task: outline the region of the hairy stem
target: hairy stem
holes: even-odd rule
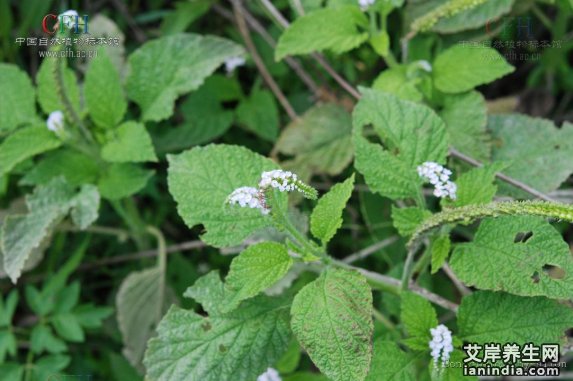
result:
[[[428,218],[419,226],[410,239],[407,246],[410,250],[415,248],[422,237],[431,230],[446,224],[457,223],[461,222],[468,223],[487,217],[495,217],[503,215],[531,215],[557,219],[573,222],[573,206],[554,202],[542,201],[512,201],[510,202],[495,202],[483,205],[472,205],[451,209],[447,209]]]

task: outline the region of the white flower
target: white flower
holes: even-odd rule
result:
[[[434,196],[441,198],[448,197],[453,200],[455,200],[457,196],[457,187],[455,183],[449,180],[452,171],[435,162],[426,162],[416,168],[420,177],[429,182],[434,186]]]
[[[234,205],[239,204],[240,207],[247,207],[255,209],[260,209],[263,214],[268,214],[269,211],[266,207],[264,200],[264,195],[257,189],[253,187],[241,187],[236,189],[228,196],[227,201],[229,204]]]
[[[276,370],[272,368],[268,368],[265,372],[259,376],[258,375],[257,381],[282,381],[282,380],[277,370]]]
[[[57,132],[61,131],[63,129],[64,125],[64,116],[63,112],[58,110],[51,113],[50,114],[46,122],[47,127],[50,131]]]
[[[366,10],[372,5],[374,4],[376,0],[358,0],[359,5],[361,9],[361,10],[365,11]]]
[[[431,328],[430,332],[432,336],[432,339],[429,343],[429,347],[431,350],[431,355],[434,360],[434,366],[437,367],[440,360],[443,367],[448,360],[449,360],[450,356],[453,351],[453,347],[451,331],[444,325],[440,324],[435,328]]]
[[[231,57],[226,60],[225,63],[225,68],[227,72],[227,74],[231,74],[236,68],[244,65],[246,61],[244,57],[238,56],[234,56],[236,57]]]
[[[432,72],[432,67],[430,63],[426,60],[421,60],[417,61],[418,68],[419,67],[427,72]]]
[[[61,14],[60,20],[63,20],[64,25],[69,29],[70,29],[75,26],[78,15],[79,16],[77,11],[76,10],[72,10],[70,9]]]
[[[260,183],[259,181],[259,187],[263,192],[270,188],[278,189],[281,192],[285,192],[297,191],[303,194],[307,198],[316,200],[317,194],[315,189],[298,179],[297,175],[289,171],[277,170],[270,171],[262,172]]]

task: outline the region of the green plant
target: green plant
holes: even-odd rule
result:
[[[567,239],[573,217],[570,186],[573,125],[512,112],[507,99],[491,100],[526,90],[524,78],[535,87],[541,76],[566,77],[566,50],[547,49],[541,63],[511,62],[494,44],[512,38],[494,26],[506,17],[535,17],[554,38],[564,38],[572,17],[571,2],[431,0],[427,1],[365,0],[223,2],[196,0],[163,10],[161,2],[113,5],[122,16],[113,22],[106,7],[88,23],[94,37],[119,35],[122,28],[132,33],[118,45],[94,47],[97,57],[83,61],[55,57],[66,50],[65,44],[50,46],[36,71],[28,65],[23,47],[12,47],[13,20],[41,17],[10,1],[0,2],[2,51],[0,109],[0,270],[4,292],[0,301],[0,375],[3,380],[42,381],[61,376],[127,380],[178,381],[454,380],[478,378],[461,372],[473,347],[495,344],[502,346],[560,344],[562,355],[571,350],[573,260]],[[565,80],[553,89],[554,119],[567,118],[563,111],[572,101]],[[70,23],[61,38],[75,38]],[[140,29],[147,22],[152,32]]]

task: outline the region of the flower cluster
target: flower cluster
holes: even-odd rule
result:
[[[442,367],[448,361],[453,350],[453,345],[451,332],[445,325],[441,324],[435,328],[431,328],[430,332],[432,336],[432,339],[429,343],[429,347],[431,350],[431,355],[434,361],[434,366],[437,367],[440,360]]]
[[[236,57],[231,57],[226,60],[225,63],[225,68],[228,75],[230,75],[236,68],[244,65],[246,61],[244,57],[238,56],[234,56]]]
[[[365,11],[366,10],[372,5],[374,4],[376,0],[358,0],[359,5],[361,9],[361,10]]]
[[[257,381],[282,381],[282,380],[278,372],[278,371],[273,368],[268,368],[264,373],[259,376],[258,375]]]
[[[235,189],[227,198],[227,203],[256,209],[260,209],[263,214],[268,214],[270,211],[267,206],[265,193],[271,189],[276,189],[281,192],[288,192],[297,191],[303,194],[304,197],[311,199],[317,199],[317,192],[315,189],[298,179],[297,175],[289,171],[277,170],[263,172],[257,188],[245,186]]]
[[[242,207],[247,207],[255,209],[260,209],[263,214],[268,214],[269,211],[266,207],[264,203],[264,195],[257,188],[251,187],[241,187],[234,190],[228,197],[228,203],[232,205],[236,205],[237,204]]]
[[[62,111],[53,111],[48,117],[47,121],[46,122],[47,128],[51,131],[57,133],[61,131],[63,129],[64,125],[64,115]]]
[[[437,163],[433,162],[426,162],[416,168],[420,177],[429,182],[434,186],[434,196],[441,198],[448,197],[454,201],[456,198],[457,187],[455,183],[449,180],[450,176],[453,173],[448,169]]]

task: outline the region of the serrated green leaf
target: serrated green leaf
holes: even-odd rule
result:
[[[4,363],[7,355],[14,357],[17,353],[17,340],[14,334],[8,329],[0,329],[0,363]]]
[[[400,317],[408,335],[407,345],[414,350],[420,350],[424,351],[428,350],[428,344],[431,339],[430,329],[436,327],[438,323],[436,312],[430,303],[425,299],[411,292],[405,292],[401,294],[401,313]]]
[[[9,173],[16,165],[29,158],[39,154],[56,148],[60,146],[61,142],[52,131],[48,130],[47,127],[40,125],[34,125],[17,130],[7,137],[0,145],[0,176]]]
[[[242,48],[233,42],[215,36],[202,36],[194,34],[177,34],[160,38],[146,43],[128,57],[131,70],[126,83],[128,96],[139,105],[142,111],[142,121],[159,121],[170,117],[173,113],[174,102],[179,96],[198,88],[209,75],[228,58],[244,54]]]
[[[505,174],[523,182],[542,192],[550,192],[556,190],[573,172],[573,162],[571,158],[573,154],[573,124],[565,122],[559,130],[550,120],[534,118],[523,115],[515,114],[511,115],[492,115],[488,120],[488,128],[492,133],[493,139],[499,143],[494,146],[492,158],[495,161],[504,161],[511,164],[504,170]],[[524,192],[518,191],[502,183],[499,188],[504,192],[519,197],[529,197]],[[551,163],[549,168],[547,163]]]
[[[240,381],[252,381],[278,360],[286,350],[290,339],[290,332],[288,324],[288,305],[285,300],[262,297],[247,301],[238,309],[229,314],[205,317],[189,311],[173,306],[159,324],[157,337],[150,340],[144,361],[148,377],[155,381],[192,381],[196,380],[213,381],[229,380]]]
[[[563,241],[560,233],[544,220],[530,216],[503,216],[482,221],[473,241],[457,245],[452,255],[450,263],[454,271],[461,280],[468,285],[484,289],[505,291],[518,295],[531,296],[542,295],[553,298],[568,299],[573,292],[573,260],[567,243]]]
[[[81,188],[78,194],[72,199],[70,204],[71,208],[71,213],[70,213],[73,223],[81,230],[85,229],[97,220],[100,201],[100,195],[96,186],[89,184],[84,184]]]
[[[85,328],[92,329],[98,328],[102,326],[102,321],[108,317],[113,313],[113,309],[110,307],[97,307],[90,304],[82,304],[74,309],[73,313],[79,321],[81,326]]]
[[[443,99],[443,107],[439,113],[440,117],[444,120],[450,139],[451,144],[460,151],[480,161],[489,161],[491,154],[491,139],[486,129],[487,121],[487,110],[484,97],[478,91],[470,91],[466,93],[454,94],[446,94]]]
[[[493,0],[485,2],[467,10],[460,12],[450,17],[440,19],[431,30],[440,33],[453,33],[476,28],[486,25],[486,31],[493,30],[495,26],[499,25],[499,21],[494,23],[492,21],[496,20],[505,14],[509,13],[515,0]],[[493,25],[489,26],[490,22]]]
[[[57,334],[61,337],[68,341],[73,342],[83,342],[85,338],[83,330],[80,324],[75,315],[68,313],[63,313],[51,317],[51,322]]]
[[[395,342],[378,339],[374,343],[373,358],[371,370],[365,381],[411,381],[416,379],[416,362],[418,358],[412,354],[409,354],[401,350]]]
[[[399,65],[385,70],[375,79],[372,85],[372,89],[383,91],[392,94],[401,99],[417,102],[421,101],[423,98],[423,94],[418,90],[417,86],[421,80],[419,77],[409,75],[408,65]]]
[[[524,297],[498,292],[478,291],[469,296],[464,297],[458,311],[458,324],[460,337],[465,341],[482,344],[494,342],[501,343],[514,343],[523,344],[532,342],[537,345],[544,343],[554,343],[562,341],[566,330],[573,327],[573,311],[570,307],[544,297]]]
[[[229,293],[224,284],[220,278],[219,272],[214,270],[201,277],[190,287],[185,291],[184,296],[186,297],[195,299],[211,317],[223,314],[222,310],[224,307],[224,301]]]
[[[306,54],[316,51],[330,50],[335,53],[342,53],[357,47],[368,39],[368,33],[359,31],[359,27],[364,27],[368,25],[368,21],[366,17],[357,6],[345,6],[343,7],[321,9],[307,14],[297,19],[283,33],[279,39],[275,52],[275,57],[277,61],[289,55]]]
[[[408,237],[414,233],[419,225],[427,218],[433,214],[429,211],[418,207],[411,207],[399,208],[393,205],[391,211],[392,222],[394,226],[403,237]]]
[[[229,273],[226,279],[226,286],[229,291],[227,294],[222,311],[227,312],[231,311],[238,307],[239,303],[244,300],[255,296],[274,284],[284,276],[293,264],[293,260],[290,256],[286,247],[280,243],[272,242],[263,242],[249,247],[233,260],[231,264]]]
[[[262,172],[278,168],[275,163],[243,147],[227,145],[211,145],[203,147],[198,147],[177,155],[168,155],[169,168],[168,173],[169,191],[177,202],[179,214],[190,228],[198,224],[203,224],[207,232],[200,238],[206,242],[217,247],[233,246],[240,243],[251,234],[257,230],[266,226],[270,223],[268,216],[263,216],[259,210],[235,207],[226,204],[227,197],[237,188],[244,186],[257,186]]]
[[[360,274],[353,271],[331,268],[323,272],[319,278],[306,286],[296,295],[291,308],[291,327],[299,342],[319,369],[333,381],[364,380],[370,368],[372,346],[371,339],[373,331],[372,312],[372,294],[366,279]]]
[[[64,352],[67,350],[67,346],[64,341],[55,336],[52,330],[48,325],[40,324],[35,326],[32,330],[30,338],[30,348],[34,353],[39,354],[45,351],[51,353],[55,354]]]
[[[144,125],[133,121],[122,123],[118,128],[108,132],[108,142],[102,147],[101,154],[103,159],[110,162],[134,162],[157,161],[152,141]]]
[[[154,336],[156,327],[165,311],[164,298],[164,277],[163,272],[159,267],[131,273],[121,283],[116,299],[117,320],[124,344],[123,354],[133,366],[137,367],[141,364],[148,340]]]
[[[49,153],[43,156],[41,161],[36,164],[31,170],[26,173],[19,183],[22,185],[36,185],[43,184],[58,176],[64,176],[67,181],[72,185],[77,186],[87,183],[95,183],[99,173],[99,168],[98,163],[88,156],[78,152],[66,149],[61,149]]]
[[[324,246],[330,241],[342,224],[342,214],[345,207],[352,194],[354,186],[354,175],[343,182],[333,186],[330,191],[321,197],[312,212],[310,222],[310,229],[315,238],[319,238]]]
[[[363,96],[355,108],[353,114],[355,157],[355,168],[363,174],[366,182],[372,190],[392,199],[418,197],[422,182],[416,170],[417,166],[427,161],[443,163],[446,157],[448,148],[448,138],[443,121],[429,107],[399,99],[387,93],[374,90],[363,89]],[[372,125],[386,147],[367,141],[362,135],[364,126]]]
[[[431,250],[431,273],[434,274],[440,269],[448,258],[451,246],[449,235],[441,235],[432,241]]]
[[[497,162],[481,168],[475,168],[462,174],[455,182],[457,186],[456,196],[456,200],[449,202],[445,202],[446,205],[450,205],[458,207],[475,204],[485,204],[491,202],[497,191],[497,185],[494,184],[496,173],[501,171],[506,166],[502,163]]]
[[[113,163],[102,176],[98,183],[98,188],[102,197],[112,200],[124,198],[136,193],[146,186],[149,179],[154,175],[154,171],[145,169],[138,165],[130,163]]]
[[[84,86],[86,103],[91,118],[96,125],[102,128],[113,128],[122,120],[127,108],[127,103],[124,96],[119,74],[116,69],[110,58],[104,49],[100,49],[96,58],[92,59],[88,70],[86,74]]]
[[[2,133],[10,131],[24,124],[31,122],[36,114],[35,97],[35,90],[32,85],[31,81],[27,74],[15,65],[0,63],[0,82],[4,88],[0,94],[0,110],[4,110],[0,114],[0,132]]]
[[[244,99],[239,105],[236,110],[237,121],[262,139],[273,142],[277,139],[279,128],[279,111],[272,93],[267,90],[254,89],[248,98]]]
[[[349,113],[339,106],[327,103],[313,107],[298,119],[285,128],[276,144],[276,149],[282,153],[296,156],[297,163],[313,172],[334,175],[340,174],[352,160],[353,154],[353,149],[351,141],[352,122]]]
[[[489,83],[514,71],[516,69],[507,62],[503,56],[493,48],[481,46],[475,47],[458,44],[441,53],[436,59],[433,66],[433,73],[435,86],[440,90],[446,93],[455,93],[464,92],[483,84]]]
[[[232,125],[234,118],[233,111],[223,107],[222,102],[237,100],[241,95],[236,79],[212,74],[198,90],[188,95],[181,105],[180,109],[183,116],[184,121],[180,127],[170,129],[163,134],[153,139],[159,153],[173,153],[197,145],[207,143],[224,134]]]
[[[6,297],[6,298],[0,297],[0,327],[7,327],[11,325],[12,319],[16,309],[19,299],[19,295],[17,290],[12,290]]]
[[[39,359],[35,362],[31,372],[34,381],[38,381],[47,380],[55,374],[58,374],[66,368],[69,364],[71,359],[67,356],[61,355],[49,355]]]
[[[42,62],[36,78],[37,88],[37,100],[45,114],[49,114],[54,111],[62,111],[66,110],[58,90],[60,87],[56,80],[56,70],[60,70],[56,66],[63,64],[61,59],[44,58]],[[66,67],[63,70],[63,76],[64,90],[74,110],[79,114],[80,106],[80,92],[76,77],[73,71]]]

